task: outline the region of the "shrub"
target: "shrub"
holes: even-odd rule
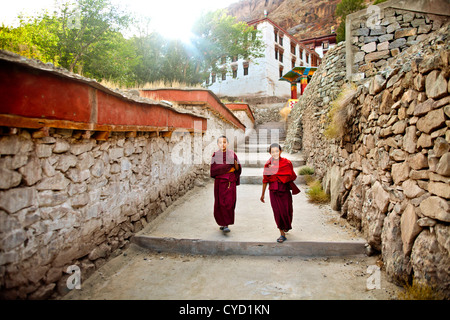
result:
[[[356,94],[357,89],[355,85],[351,84],[352,85],[345,85],[343,89],[336,99],[330,103],[332,107],[328,113],[328,119],[329,123],[324,132],[325,137],[332,139],[335,138],[340,138],[344,135],[346,126],[348,121],[351,117],[353,112],[351,108],[348,107]]]
[[[313,203],[328,203],[330,199],[329,198],[328,194],[322,189],[322,186],[319,180],[315,179],[308,183],[309,188],[306,192],[309,201]]]
[[[398,294],[398,298],[401,300],[441,300],[445,298],[443,294],[435,289],[433,286],[431,286],[417,282],[416,280],[413,280],[411,285],[407,283],[404,287],[404,291]]]

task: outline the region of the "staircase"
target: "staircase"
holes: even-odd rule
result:
[[[241,176],[241,184],[262,184],[263,169],[265,164],[270,157],[268,150],[269,146],[273,143],[279,143],[283,149],[286,136],[285,123],[283,122],[268,122],[255,127],[255,132],[248,136],[245,141],[245,144],[237,146],[236,153],[240,161],[243,168]],[[295,171],[297,172],[299,167],[305,165],[305,161],[301,153],[291,154],[283,152],[281,156],[289,159],[292,163]]]

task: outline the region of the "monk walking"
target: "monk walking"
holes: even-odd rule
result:
[[[242,169],[236,154],[231,150],[227,149],[228,143],[226,136],[220,136],[217,141],[219,150],[213,153],[210,170],[210,176],[215,178],[214,189],[214,196],[215,200],[214,205],[214,217],[221,230],[225,233],[230,232],[229,225],[234,224],[236,201],[236,188],[240,183],[240,176]]]
[[[260,200],[264,203],[265,192],[268,184],[269,184],[270,200],[274,215],[275,221],[280,232],[280,236],[277,240],[280,244],[286,240],[286,232],[292,229],[293,209],[291,190],[294,195],[299,193],[300,191],[293,182],[297,176],[293,170],[293,166],[290,160],[281,157],[282,148],[279,144],[273,143],[269,148],[269,153],[271,154],[271,158],[267,161],[264,167],[262,194]]]

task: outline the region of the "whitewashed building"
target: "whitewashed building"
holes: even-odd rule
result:
[[[227,57],[223,59],[224,66],[228,66],[223,73],[215,74],[211,74],[207,83],[209,89],[220,97],[261,97],[274,96],[282,98],[290,98],[291,93],[290,84],[284,81],[279,81],[280,77],[295,67],[300,66],[318,66],[321,60],[319,55],[313,50],[309,49],[267,17],[262,19],[247,22],[262,32],[262,39],[265,44],[264,56],[250,61]]]

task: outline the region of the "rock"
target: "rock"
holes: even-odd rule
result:
[[[10,213],[14,213],[21,209],[29,207],[33,205],[37,205],[37,193],[35,188],[14,188],[16,189],[11,189],[7,191],[0,192],[0,208]]]
[[[52,155],[52,151],[53,145],[43,144],[37,144],[36,147],[36,156],[40,158],[46,158],[51,156]]]
[[[388,50],[383,50],[385,51],[376,52],[372,52],[365,55],[365,62],[368,63],[373,61],[377,61],[381,59],[386,59],[390,57],[390,51]]]
[[[74,167],[77,163],[77,158],[73,155],[64,155],[60,157],[57,167],[57,169],[63,172],[66,172],[70,167]]]
[[[377,51],[381,51],[388,50],[389,48],[389,41],[385,41],[380,43],[377,45]]]
[[[372,187],[373,192],[373,196],[374,202],[376,206],[380,211],[382,213],[386,213],[389,203],[390,200],[389,193],[385,191],[381,185],[377,180]]]
[[[393,180],[396,185],[400,184],[402,181],[406,180],[409,176],[410,169],[408,164],[406,161],[402,163],[393,164],[391,169],[391,173]]]
[[[0,167],[0,178],[1,176],[0,183],[0,189],[9,189],[15,187],[19,185],[22,179],[22,175],[15,171]]]
[[[444,125],[445,125],[445,117],[443,109],[439,109],[433,110],[427,113],[424,117],[420,118],[417,122],[417,129],[418,129],[423,132],[428,133]]]
[[[418,153],[411,155],[408,159],[408,163],[411,168],[415,170],[418,170],[429,167],[428,166],[428,160],[426,156],[422,153]]]
[[[67,141],[60,139],[58,139],[55,144],[55,145],[53,149],[53,153],[57,153],[57,154],[66,152],[67,151],[70,149],[70,145]]]
[[[22,175],[24,179],[24,180],[28,186],[34,185],[37,182],[42,179],[42,169],[39,160],[35,157],[31,157],[31,159],[28,163],[28,164],[23,167],[19,169],[19,171]]]
[[[450,185],[447,183],[432,181],[430,181],[428,185],[428,191],[433,194],[437,195],[444,198],[450,199]]]
[[[446,177],[450,176],[450,152],[448,152],[444,154],[439,161],[436,168],[436,172],[441,175]]]
[[[27,238],[25,231],[21,229],[17,229],[13,231],[8,233],[1,239],[0,240],[0,246],[2,250],[9,251],[15,248],[23,243]]]
[[[428,230],[424,229],[417,237],[414,243],[411,254],[411,263],[414,270],[414,279],[420,284],[434,285],[439,284],[439,287],[446,290],[447,295],[449,290],[448,285],[450,282],[450,275],[448,271],[448,267],[450,264],[450,254],[445,248],[439,245],[435,235]]]
[[[340,209],[341,204],[340,199],[342,183],[342,175],[339,166],[336,165],[331,168],[330,175],[330,205],[333,210],[337,211],[341,210]]]
[[[13,155],[17,154],[20,150],[20,146],[21,146],[19,137],[15,135],[11,135],[13,136],[4,136],[0,138],[0,154],[5,155]]]
[[[434,109],[434,103],[435,101],[433,99],[429,98],[429,99],[422,103],[417,104],[414,109],[414,116],[421,116],[426,114],[430,111]]]
[[[371,42],[361,47],[361,50],[367,53],[369,53],[377,50],[377,47],[376,42]],[[387,50],[387,49],[388,48],[384,49]]]
[[[402,183],[402,185],[403,191],[406,196],[411,199],[418,197],[425,193],[425,191],[419,187],[415,181],[413,180],[407,180]]]
[[[436,196],[431,196],[424,200],[420,204],[420,209],[423,215],[430,218],[446,222],[450,222],[450,210],[448,202],[440,197]]]
[[[403,28],[405,29],[400,29],[395,32],[394,37],[396,39],[408,37],[413,36],[417,34],[417,28]]]
[[[413,84],[414,82],[414,88],[418,91],[424,91],[425,87],[425,76],[423,76],[420,72],[414,79]]]
[[[428,134],[422,133],[419,138],[417,142],[417,147],[422,148],[429,148],[429,147],[433,146],[433,142],[430,134],[429,136]]]
[[[408,152],[410,153],[414,153],[416,152],[417,140],[416,130],[416,126],[410,126],[406,128],[405,132],[406,132],[403,138],[403,149]]]
[[[444,77],[442,72],[438,70],[433,70],[431,73],[426,76],[425,87],[426,93],[429,98],[435,99],[439,99],[447,95],[448,93],[447,86],[447,82]]]
[[[409,203],[405,210],[401,216],[401,236],[403,244],[403,253],[408,256],[411,252],[414,241],[416,237],[423,229],[417,224],[418,218],[415,212],[414,206]]]
[[[382,250],[381,250],[385,268],[386,269],[386,273],[390,280],[400,285],[404,285],[404,283],[409,281],[411,270],[409,259],[403,252],[403,244],[401,234],[401,219],[399,215],[394,212],[390,212],[384,220],[381,238],[382,238]]]
[[[417,224],[421,227],[432,227],[436,225],[437,221],[428,217],[424,217],[417,220]]]
[[[95,143],[87,142],[85,143],[71,144],[70,147],[70,152],[74,155],[78,155],[91,150],[93,147]]]
[[[375,95],[379,93],[384,87],[386,83],[386,81],[384,77],[380,75],[375,75],[372,80],[370,85],[369,92],[371,95]]]
[[[397,39],[393,41],[389,44],[389,48],[390,50],[402,47],[403,46],[406,44],[407,40],[403,38],[399,38],[401,39]]]
[[[442,156],[446,153],[450,151],[450,143],[448,143],[444,138],[440,137],[439,137],[437,138],[436,138],[433,149],[434,153],[436,157],[440,157]]]
[[[62,190],[66,188],[69,183],[69,181],[61,172],[57,172],[54,177],[49,177],[42,179],[42,181],[36,185],[36,189],[39,190]]]

